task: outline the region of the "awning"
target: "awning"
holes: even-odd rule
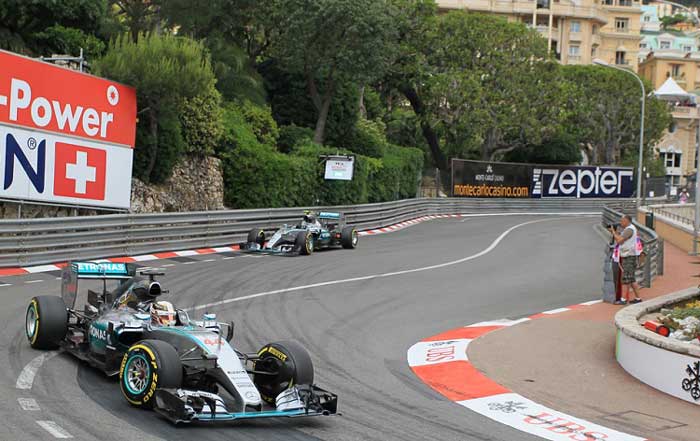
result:
[[[683,102],[688,102],[695,103],[695,96],[687,92],[680,87],[671,76],[654,92],[656,97],[664,101]]]

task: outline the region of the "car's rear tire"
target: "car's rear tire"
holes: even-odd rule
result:
[[[341,234],[341,244],[343,248],[348,249],[353,249],[357,247],[358,241],[358,234],[355,228],[351,226],[347,226],[342,229]]]
[[[58,296],[36,296],[31,300],[26,312],[25,321],[25,326],[26,334],[32,348],[39,349],[55,349],[66,336],[68,325],[68,312],[65,304],[62,298]]]
[[[299,231],[296,236],[295,241],[295,246],[301,255],[309,255],[313,253],[314,249],[314,242],[312,233],[307,231]]]
[[[143,340],[131,346],[122,359],[119,374],[120,389],[128,402],[135,407],[152,408],[155,403],[155,391],[160,388],[181,388],[183,374],[181,361],[175,348],[167,342],[156,340]]]
[[[255,228],[249,231],[247,238],[247,244],[256,243],[262,247],[264,245],[265,241],[265,234],[263,230],[259,228]]]
[[[268,372],[276,372],[276,375],[255,374],[253,380],[261,396],[266,402],[274,404],[277,396],[285,390],[296,385],[308,385],[313,384],[314,376],[313,364],[310,356],[306,349],[298,343],[293,341],[283,341],[266,344],[258,353],[259,359],[255,361],[254,370]]]

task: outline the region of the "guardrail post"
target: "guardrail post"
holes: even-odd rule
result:
[[[648,288],[652,287],[651,286],[652,277],[651,272],[651,264],[652,256],[648,256],[645,260],[644,264],[644,268],[643,287]]]
[[[657,271],[657,275],[664,275],[664,246],[665,244],[663,239],[659,237],[657,241]]]

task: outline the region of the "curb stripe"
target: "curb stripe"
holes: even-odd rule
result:
[[[414,374],[426,384],[448,399],[484,416],[518,430],[552,441],[577,439],[590,440],[604,439],[610,441],[647,441],[643,438],[627,434],[567,415],[543,406],[513,392],[487,377],[468,361],[467,347],[471,341],[491,332],[535,319],[550,317],[566,312],[601,303],[600,299],[547,311],[517,320],[504,319],[483,322],[447,331],[424,339],[410,347],[407,352],[407,361]]]

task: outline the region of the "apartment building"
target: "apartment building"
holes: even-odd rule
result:
[[[609,63],[637,70],[641,23],[641,3],[637,0],[438,0],[437,4],[441,10],[463,9],[506,16],[509,21],[522,22],[537,29],[548,42],[550,48],[558,59],[564,64],[591,64],[594,59],[599,58]]]

